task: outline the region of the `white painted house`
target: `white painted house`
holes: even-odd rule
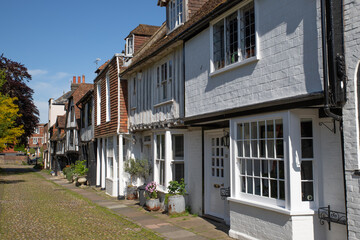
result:
[[[202,166],[204,175],[195,181],[203,184],[203,195],[197,195],[203,202],[203,214],[220,218],[230,225],[230,237],[242,239],[346,239],[346,225],[332,223],[330,232],[327,223],[321,225],[318,215],[319,208],[330,206],[331,210],[345,212],[343,165],[341,147],[341,133],[338,122],[324,114],[327,110],[324,104],[326,95],[324,91],[321,10],[320,1],[215,1],[210,0],[206,5],[214,5],[197,23],[187,29],[188,33],[184,34],[185,92],[185,124],[202,128],[203,145],[198,145],[197,152],[203,151],[203,159],[197,159],[198,163],[190,163]],[[221,191],[229,190],[228,198],[223,199],[219,196]]]
[[[187,185],[187,203],[193,211],[203,216],[223,221],[230,225],[230,237],[242,239],[343,239],[347,237],[346,221],[342,219],[341,224],[328,223],[320,220],[317,213],[320,208],[330,206],[328,210],[346,213],[342,148],[342,132],[338,120],[342,118],[338,113],[344,103],[344,80],[332,74],[334,56],[344,53],[327,40],[331,39],[330,30],[338,34],[339,22],[331,29],[329,9],[336,10],[338,6],[320,7],[323,1],[215,0],[203,1],[159,0],[158,4],[167,8],[167,21],[146,45],[135,54],[130,65],[120,76],[128,79],[129,117],[129,132],[134,140],[127,150],[128,157],[147,158],[153,165],[153,178],[159,185],[161,191],[166,192],[169,181],[183,177]],[[336,36],[335,43],[341,42],[341,34]]]

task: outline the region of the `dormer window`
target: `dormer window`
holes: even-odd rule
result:
[[[184,21],[184,7],[183,0],[170,0],[168,3],[168,8],[167,6],[168,12],[168,25],[169,31],[171,31],[182,24]]]
[[[129,37],[126,40],[126,55],[127,55],[130,56],[128,55],[132,56],[134,51],[133,36]]]

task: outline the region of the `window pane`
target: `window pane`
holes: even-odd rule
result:
[[[259,138],[264,139],[266,137],[265,132],[266,132],[265,121],[260,121],[259,124]]]
[[[262,196],[270,197],[269,196],[269,180],[267,179],[262,179],[262,186],[263,184],[262,188],[263,186],[262,192]]]
[[[250,128],[249,123],[244,123],[244,139],[250,139]]]
[[[174,164],[174,176],[175,174],[174,179],[174,180],[180,182],[181,179],[184,178],[184,163],[178,163]]]
[[[270,161],[270,177],[273,178],[277,178],[277,161]]]
[[[258,147],[256,139],[255,141],[251,141],[252,153],[252,157],[258,157],[258,152],[257,151]]]
[[[234,63],[238,61],[238,27],[237,12],[234,13],[226,18],[226,65]]]
[[[271,186],[271,198],[275,198],[279,197],[277,195],[278,192],[277,187],[277,181],[275,180],[270,180]]]
[[[267,138],[274,138],[274,131],[273,122],[272,120],[268,120],[267,122],[266,120],[267,126]]]
[[[224,22],[225,21],[221,20],[213,26],[213,48],[214,66],[215,70],[223,68],[225,65],[224,46]]]
[[[245,141],[244,144],[245,153],[245,157],[250,157],[250,141]]]
[[[283,145],[283,140],[276,140],[276,157],[279,158],[284,158]]]
[[[279,189],[280,187],[279,192],[279,196],[280,194],[279,198],[282,200],[285,200],[285,182],[283,181],[279,181]]]
[[[260,183],[260,179],[259,178],[255,178],[254,180],[255,186],[255,195],[260,195],[261,191]]]
[[[283,120],[279,119],[275,121],[276,129],[276,138],[283,138],[283,128],[282,121]]]
[[[256,139],[258,138],[257,133],[257,122],[252,122],[251,125],[251,137],[252,139]]]
[[[237,138],[238,140],[242,140],[243,138],[243,124],[238,124],[237,133]]]
[[[312,161],[302,161],[301,164],[301,179],[304,180],[313,180],[313,170]]]
[[[312,131],[312,120],[310,119],[301,119],[301,137],[311,137],[313,136]]]
[[[247,193],[252,194],[253,192],[253,178],[249,177],[247,177]]]
[[[245,159],[241,159],[240,161],[241,167],[241,172],[239,172],[243,175],[245,175],[246,164],[246,160]]]
[[[256,176],[260,176],[260,160],[254,160],[254,175]]]
[[[273,140],[269,140],[268,139],[267,144],[268,158],[274,158],[274,142]]]
[[[242,141],[238,141],[237,143],[238,151],[238,155],[239,157],[243,157],[243,142]]]
[[[184,159],[184,136],[182,135],[173,135],[173,159]]]
[[[242,192],[246,192],[246,178],[245,177],[241,177],[241,190]]]
[[[262,160],[262,177],[266,177],[270,176],[268,174],[268,162],[270,161],[266,160]]]
[[[313,183],[311,182],[302,182],[302,201],[312,201],[314,200],[313,191]]]
[[[302,139],[301,142],[301,146],[302,158],[313,158],[313,140],[311,139]]]
[[[247,174],[248,176],[252,176],[253,175],[252,166],[252,160],[251,159],[247,159]]]
[[[264,157],[262,158],[266,157],[266,149],[265,140],[259,140],[259,145],[260,157]]]
[[[280,179],[284,179],[284,169],[285,171],[284,166],[284,162],[283,161],[279,161],[279,177]]]

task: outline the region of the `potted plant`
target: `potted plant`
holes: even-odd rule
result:
[[[167,198],[168,214],[182,213],[185,212],[185,200],[184,196],[186,192],[185,185],[183,177],[180,181],[181,182],[175,181],[171,181],[169,182]]]
[[[84,187],[86,185],[84,185],[87,181],[87,173],[89,169],[86,166],[86,160],[81,160],[83,161],[77,160],[79,161],[76,161],[74,172],[75,173],[77,177],[77,181],[80,185],[80,187]]]
[[[156,186],[157,188],[157,185],[155,181],[148,183],[145,188],[146,194],[147,194],[146,199],[146,206],[149,211],[156,211],[160,209],[160,202],[158,198],[157,191]]]
[[[74,168],[75,168],[74,164],[70,164],[72,165],[68,165],[63,169],[63,173],[70,184],[71,183],[73,182]]]
[[[141,160],[132,158],[129,159],[129,160],[125,162],[125,166],[124,168],[125,172],[129,173],[130,175],[130,182],[127,187],[127,199],[130,200],[137,199],[137,187],[133,185],[133,181],[134,181],[136,177],[141,176],[144,172],[144,168],[141,163]]]

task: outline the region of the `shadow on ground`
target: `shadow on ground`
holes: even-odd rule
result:
[[[18,166],[9,166],[3,165],[1,166],[0,167],[0,175],[8,175],[23,174],[32,172],[36,172],[40,171],[38,169],[34,169],[33,166],[28,166],[24,165]]]

